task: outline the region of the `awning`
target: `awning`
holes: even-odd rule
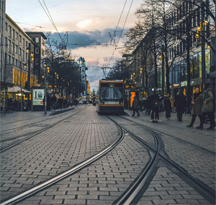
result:
[[[22,89],[20,87],[18,86],[13,86],[15,87],[11,87],[7,89],[7,92],[10,93],[20,93],[21,91],[22,90],[22,93],[31,93],[31,92],[27,90],[22,88]],[[6,92],[4,89],[2,92]]]

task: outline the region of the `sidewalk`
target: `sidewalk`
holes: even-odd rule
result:
[[[23,120],[30,118],[36,118],[46,116],[48,116],[52,113],[56,112],[60,112],[58,114],[62,113],[63,112],[68,109],[69,110],[71,110],[71,108],[76,108],[76,106],[74,106],[70,107],[61,109],[57,109],[52,111],[47,111],[47,113],[45,116],[44,112],[45,111],[30,111],[32,110],[26,111],[16,111],[8,113],[0,113],[0,125],[3,122],[7,121],[10,122],[10,121],[13,122]]]

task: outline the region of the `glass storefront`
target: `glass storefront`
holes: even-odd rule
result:
[[[170,78],[174,79],[173,80],[173,84],[178,84],[181,82],[187,81],[187,62],[186,60],[182,60],[182,61],[175,63],[172,67],[170,73]],[[190,79],[193,79],[202,78],[202,57],[201,52],[195,54],[190,57]],[[211,50],[207,49],[205,51],[205,65],[206,73],[207,75],[210,71],[210,51]]]

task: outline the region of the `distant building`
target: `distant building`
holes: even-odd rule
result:
[[[81,57],[77,60],[77,64],[79,65],[80,71],[81,81],[82,83],[85,87],[85,91],[83,92],[83,96],[86,96],[87,87],[86,72],[84,72],[88,69],[87,68],[85,64],[85,59]]]

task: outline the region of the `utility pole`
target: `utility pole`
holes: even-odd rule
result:
[[[46,116],[47,112],[47,72],[45,67],[45,101],[44,99],[45,107],[45,111],[44,113]]]
[[[201,32],[202,38],[201,43],[201,47],[202,63],[202,85],[206,84],[205,83],[205,38],[204,40],[205,34],[205,27],[203,23],[204,23],[204,10],[203,6],[204,7],[202,3],[201,18]],[[203,89],[203,85],[202,87],[202,91],[204,91]]]
[[[164,98],[164,45],[162,45],[162,95]]]
[[[30,92],[30,74],[31,64],[30,66],[31,59],[30,61],[31,55],[31,43],[29,43],[29,47],[28,48],[29,52],[28,59],[28,89]]]

